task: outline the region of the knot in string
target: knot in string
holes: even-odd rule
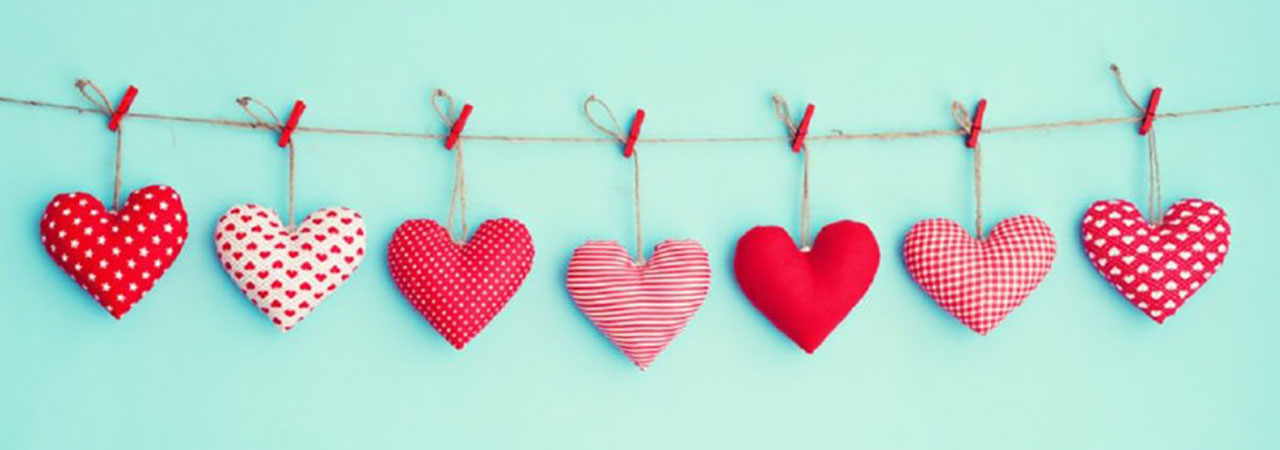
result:
[[[465,245],[467,238],[466,205],[465,173],[463,161],[463,150],[461,135],[452,149],[455,153],[455,176],[451,196],[449,213],[446,228],[450,234],[451,238],[456,244]],[[451,129],[456,121],[454,100],[444,89],[437,89],[432,92],[430,99],[432,106],[444,124],[446,129]],[[460,229],[455,231],[454,226],[456,212]]]
[[[972,149],[973,155],[973,177],[975,201],[975,223],[974,228],[977,239],[982,241],[983,237],[982,201],[981,178],[981,146],[980,142],[975,142]],[[953,118],[959,127],[966,134],[973,132],[973,122],[963,104],[957,101],[953,101],[951,110]]]
[[[1154,127],[1146,133],[1148,152],[1148,213],[1149,221],[1155,226],[1159,226],[1163,219],[1161,209],[1162,201],[1160,168]],[[1118,65],[1112,64],[1110,68],[1125,98],[1139,114],[1145,116],[1146,110],[1131,94],[1124,82]]]
[[[803,166],[801,194],[800,223],[799,244],[802,251],[807,251],[812,244],[810,237],[810,196],[809,191],[810,157],[806,142],[799,147],[802,154]],[[788,104],[780,95],[774,94],[772,99],[777,117],[782,120],[788,131],[790,140],[795,140],[800,129],[793,123]]]
[[[268,105],[254,98],[246,96],[236,99],[237,104],[254,120],[255,127],[261,127],[279,131],[283,131],[285,126],[283,122],[275,112]],[[287,209],[288,229],[292,230],[295,226],[296,169],[296,149],[292,139],[287,142],[288,156],[288,192]],[[270,117],[271,122],[264,121],[258,114],[253,111],[254,107],[261,109]]]
[[[88,79],[77,79],[75,85],[83,97],[98,107],[102,114],[108,117],[113,116],[115,111],[114,107],[101,89]],[[112,205],[112,210],[117,210],[119,206],[122,184],[122,134],[123,126],[118,126],[115,131],[116,137],[116,142],[114,164],[114,175]],[[94,91],[92,96],[86,88]]]
[[[610,107],[592,93],[583,104],[583,112],[588,121],[599,130],[625,146],[628,138]],[[647,263],[644,255],[641,201],[640,165],[638,152],[633,152],[630,157],[633,161],[633,201],[635,224],[635,257],[634,261],[638,266]],[[596,119],[592,111],[592,105],[598,105],[607,117],[612,129],[606,126]]]

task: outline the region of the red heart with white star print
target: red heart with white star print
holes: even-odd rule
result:
[[[1178,310],[1218,269],[1227,255],[1231,230],[1224,210],[1212,202],[1198,199],[1185,199],[1170,206],[1161,225],[1152,227],[1132,203],[1122,200],[1098,201],[1089,208],[1083,218],[1082,235],[1087,255],[1097,269],[1121,294],[1150,318],[1161,324]]]
[[[292,229],[283,227],[275,211],[252,204],[233,206],[219,219],[214,238],[218,254],[224,268],[244,294],[283,331],[288,331],[349,279],[363,259],[366,240],[363,219],[357,212],[346,208],[331,208],[318,210],[307,216]]]
[[[904,244],[904,261],[910,274],[926,293],[944,309],[975,332],[985,335],[997,325],[1031,293],[1049,271],[1056,254],[1056,241],[1051,230],[1043,220],[1031,215],[1022,215],[1003,220],[995,226],[987,237],[981,240],[974,239],[963,227],[951,220],[938,218],[918,222],[907,233]]]
[[[707,253],[698,242],[690,240],[667,240],[656,247],[650,260],[637,265],[625,249],[615,241],[590,241],[575,249],[567,270],[567,288],[575,303],[606,337],[642,370],[648,367],[662,350],[679,334],[702,305],[709,290],[711,271]]]
[[[531,268],[534,251],[532,239],[526,227],[515,219],[503,218],[483,222],[475,231],[465,245],[455,243],[445,228],[433,220],[421,219],[405,221],[395,231],[389,245],[388,262],[393,280],[402,293],[422,315],[451,345],[460,350],[491,321],[515,293]]]
[[[168,186],[152,185],[138,190],[129,195],[123,207],[117,211],[107,211],[102,203],[91,194],[80,192],[56,195],[47,207],[40,224],[41,241],[51,258],[117,320],[128,312],[153,286],[178,256],[187,238],[188,222],[183,204],[177,192]]]

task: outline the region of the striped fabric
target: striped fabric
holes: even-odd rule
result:
[[[567,282],[569,293],[583,313],[630,359],[642,370],[648,367],[656,357],[682,330],[703,303],[710,287],[710,268],[707,252],[694,240],[668,240],[656,246],[653,256],[646,264],[637,267],[624,247],[613,241],[589,241],[575,250],[569,264]]]

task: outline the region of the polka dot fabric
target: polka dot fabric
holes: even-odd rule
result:
[[[1228,251],[1231,229],[1224,210],[1212,202],[1198,199],[1186,199],[1175,203],[1168,211],[1161,226],[1152,227],[1132,203],[1122,200],[1097,201],[1085,213],[1082,225],[1082,235],[1086,254],[1103,277],[1144,314],[1161,324],[1172,315],[1209,280],[1223,262]]]
[[[1056,242],[1052,232],[1044,221],[1032,215],[1022,215],[1003,220],[995,226],[984,240],[976,240],[960,225],[948,219],[929,219],[915,224],[906,235],[904,246],[904,259],[909,273],[928,295],[947,311],[975,332],[985,335],[998,324],[1032,292],[1049,271],[1056,254]]]
[[[409,220],[400,225],[394,233],[389,246],[388,262],[393,280],[402,293],[422,315],[451,345],[460,350],[479,333],[497,315],[519,288],[531,268],[534,255],[532,239],[526,227],[516,219],[504,218],[483,222],[464,246],[453,242],[446,229],[435,221],[427,219]]]
[[[92,195],[81,192],[56,195],[47,206],[40,223],[41,242],[52,259],[117,320],[125,315],[154,285],[177,258],[188,236],[188,219],[179,194],[168,186],[155,185],[142,188],[130,194],[120,211],[108,211],[100,201]]]
[[[244,294],[283,331],[289,331],[325,299],[347,281],[363,260],[366,242],[363,220],[359,213],[346,208],[331,208],[318,210],[307,216],[292,231],[284,227],[275,211],[252,204],[233,206],[219,219],[214,237],[219,258],[224,268]]]

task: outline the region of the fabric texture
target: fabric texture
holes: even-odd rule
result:
[[[984,240],[977,240],[956,222],[946,219],[928,219],[915,224],[906,235],[903,252],[907,270],[920,287],[945,310],[975,332],[985,335],[997,325],[1033,291],[1049,271],[1056,254],[1056,242],[1052,231],[1044,221],[1032,215],[1020,215],[1000,221]]]
[[[218,221],[214,236],[219,258],[224,268],[244,294],[283,331],[288,331],[301,321],[325,299],[347,281],[363,260],[366,242],[363,219],[359,213],[346,208],[330,208],[318,210],[307,216],[291,230],[284,226],[275,211],[253,204],[232,206]]]
[[[1223,262],[1229,249],[1231,229],[1224,210],[1209,200],[1184,199],[1171,206],[1160,226],[1152,227],[1133,204],[1124,200],[1109,200],[1096,202],[1085,213],[1082,224],[1082,236],[1087,255],[1101,275],[1136,307],[1160,325],[1173,314],[1210,279]]]
[[[567,288],[575,303],[606,337],[642,370],[648,367],[662,350],[679,334],[702,305],[709,290],[711,270],[707,253],[698,242],[690,240],[668,240],[655,247],[652,258],[642,265],[636,265],[623,247],[614,241],[589,241],[575,250],[570,260],[567,273]]]
[[[118,211],[108,211],[95,196],[82,192],[58,194],[47,206],[40,223],[41,242],[51,258],[117,320],[123,317],[152,287],[178,257],[188,236],[188,218],[178,192],[167,186],[153,185],[134,191]]]
[[[778,226],[762,226],[751,229],[739,239],[734,258],[735,276],[744,294],[765,317],[806,352],[813,353],[864,296],[875,276],[880,258],[879,247],[869,227],[863,223],[843,220],[824,226],[816,236],[811,249],[800,250],[786,231]]]
[[[534,252],[532,239],[526,227],[515,219],[504,218],[486,221],[477,227],[465,245],[455,243],[445,228],[433,220],[421,219],[405,221],[396,229],[389,245],[388,262],[392,278],[399,289],[412,305],[451,345],[460,350],[479,333],[498,314],[517,291],[531,268]]]

